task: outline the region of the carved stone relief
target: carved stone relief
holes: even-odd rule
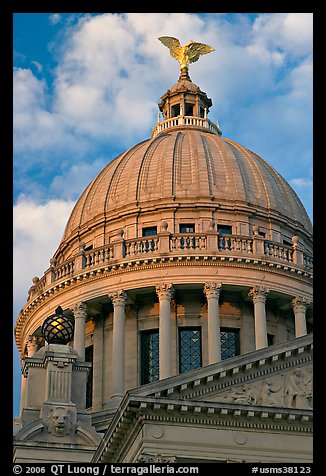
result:
[[[148,454],[142,454],[137,458],[136,463],[173,463],[177,460],[175,456],[167,456]]]
[[[207,400],[224,403],[232,403],[248,405],[254,405],[308,409],[312,409],[313,405],[313,394],[312,371],[311,365],[303,368],[297,367],[293,370],[263,379],[257,382],[249,383],[234,387],[232,389],[210,398],[206,395]]]
[[[55,436],[62,437],[71,433],[75,432],[75,425],[68,410],[64,407],[58,406],[51,410],[45,419],[44,425],[48,432],[49,433]]]

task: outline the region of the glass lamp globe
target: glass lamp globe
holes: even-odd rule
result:
[[[55,314],[47,317],[43,323],[41,331],[43,335],[48,344],[67,344],[71,341],[73,334],[74,328],[74,324],[70,318],[64,315],[61,306],[60,306],[55,310]]]

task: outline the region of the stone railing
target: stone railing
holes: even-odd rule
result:
[[[124,241],[125,255],[126,257],[135,256],[142,254],[153,253],[159,251],[159,239],[157,235],[152,237],[144,237],[136,239],[126,240]]]
[[[238,235],[224,234],[226,235],[219,235],[218,240],[218,249],[221,251],[233,251],[251,254],[253,253],[253,237],[246,237]]]
[[[166,130],[172,128],[179,126],[194,126],[198,127],[203,128],[220,136],[223,135],[218,125],[213,123],[208,119],[195,116],[177,116],[172,118],[165,120],[156,124],[152,131],[152,139],[156,136],[161,132]]]
[[[287,245],[274,242],[266,240],[264,243],[264,253],[267,257],[274,258],[285,261],[289,262],[293,262],[293,248],[291,245]]]
[[[85,261],[85,268],[96,266],[96,265],[109,263],[113,258],[113,245],[109,245],[103,246],[92,250],[86,251],[84,255]]]
[[[198,250],[207,250],[207,238],[205,234],[197,234],[175,234],[171,235],[170,240],[170,251],[172,252],[177,251]]]
[[[29,291],[29,299],[42,293],[47,285],[65,278],[70,278],[82,272],[112,265],[117,265],[120,261],[136,259],[171,255],[188,256],[193,255],[198,257],[203,256],[228,257],[232,259],[257,259],[286,266],[293,265],[308,272],[312,271],[313,265],[312,256],[304,252],[298,244],[297,236],[293,238],[293,246],[272,241],[266,240],[258,234],[251,236],[218,233],[214,231],[208,231],[204,233],[177,233],[173,234],[167,231],[162,231],[158,235],[125,240],[122,235],[110,244],[85,252],[85,244],[81,242],[79,251],[76,255],[65,262],[57,265],[55,259],[50,260],[50,267],[42,278],[33,278],[33,285]]]

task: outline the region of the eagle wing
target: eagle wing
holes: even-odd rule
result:
[[[187,47],[187,51],[188,59],[189,63],[192,63],[198,61],[199,57],[202,55],[215,51],[215,49],[209,45],[195,42],[191,42]]]
[[[177,38],[167,36],[163,36],[158,38],[170,51],[171,56],[177,60],[178,61],[179,61],[182,55],[182,48],[180,42]]]

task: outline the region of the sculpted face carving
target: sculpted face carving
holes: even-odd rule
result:
[[[48,417],[47,425],[49,433],[50,433],[56,436],[64,436],[71,433],[72,427],[72,423],[68,411],[63,407],[57,407],[53,410],[52,410]]]

